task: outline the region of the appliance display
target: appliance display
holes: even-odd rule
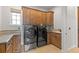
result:
[[[38,25],[40,26],[34,25],[24,25],[24,45],[29,45],[30,46],[29,50],[37,47],[43,46],[47,44],[47,31],[46,26],[44,26]]]

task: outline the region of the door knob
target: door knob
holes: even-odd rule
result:
[[[70,30],[71,30],[71,27],[67,28]]]

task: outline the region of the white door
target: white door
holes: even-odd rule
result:
[[[68,6],[70,7],[67,7],[67,14],[66,27],[66,32],[67,42],[66,40],[67,44],[67,48],[68,50],[72,48],[77,47],[77,28],[76,15],[76,7],[72,6]]]

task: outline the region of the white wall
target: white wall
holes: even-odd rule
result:
[[[75,47],[77,47],[77,23],[76,14],[77,16],[76,11],[76,7],[56,7],[51,10],[54,11],[55,15],[54,16],[54,28],[57,29],[61,29],[62,31],[62,50],[66,51],[68,49]],[[67,28],[71,27],[71,30],[70,30]]]
[[[54,20],[55,18],[54,23],[54,28],[57,29],[61,29],[62,27],[62,21],[63,23],[62,14],[62,8],[64,7],[55,7],[52,9],[54,12]]]
[[[10,9],[7,5],[6,8],[4,5],[2,8],[2,15],[1,13],[2,17],[1,21],[2,19],[2,24],[3,28],[1,29],[6,30],[8,29],[9,26],[10,28],[10,22],[11,18]]]
[[[2,6],[1,9],[1,16],[2,20],[1,18],[1,24],[2,28],[0,29],[5,30],[18,30],[18,27],[20,26],[15,26],[11,25],[11,8],[21,10],[21,7],[19,6]]]

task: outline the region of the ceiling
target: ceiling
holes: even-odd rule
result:
[[[29,6],[32,7],[40,9],[47,10],[54,8],[56,6]]]

